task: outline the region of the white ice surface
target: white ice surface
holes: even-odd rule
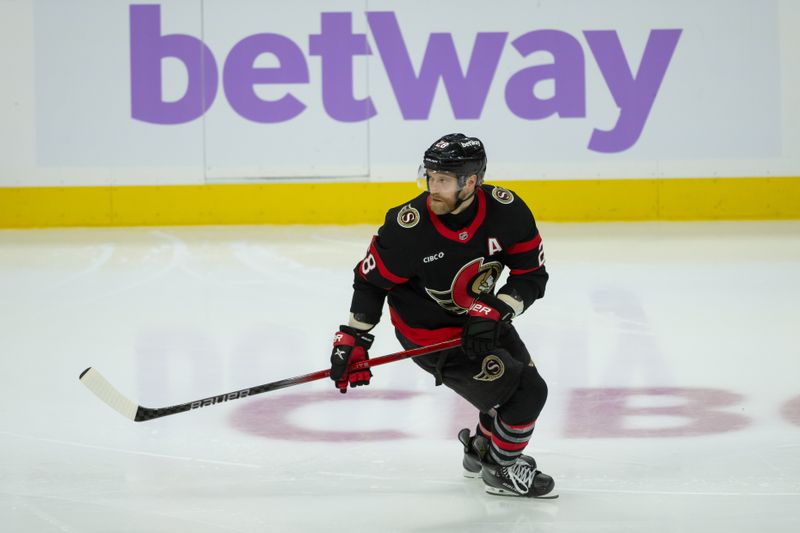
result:
[[[745,222],[727,223],[541,225],[551,279],[546,298],[515,321],[551,391],[529,449],[544,470],[555,477],[561,497],[554,501],[524,501],[484,494],[481,482],[462,478],[456,430],[476,423],[470,407],[407,360],[376,368],[372,386],[341,395],[325,380],[149,422],[133,423],[99,401],[77,381],[81,370],[94,365],[122,392],[147,407],[166,406],[326,368],[332,331],[347,317],[353,264],[362,257],[374,227],[213,227],[0,231],[0,529],[4,532],[274,532],[315,531],[692,532],[800,532],[800,222]],[[377,329],[373,356],[400,350],[387,319]]]

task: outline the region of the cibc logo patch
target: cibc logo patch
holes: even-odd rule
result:
[[[494,381],[502,377],[505,371],[505,367],[503,362],[497,355],[488,355],[483,359],[481,372],[474,376],[473,379],[480,381],[488,381],[486,382]]]
[[[397,217],[397,221],[399,225],[405,228],[411,228],[417,225],[420,219],[419,211],[415,208],[408,204],[400,210]]]

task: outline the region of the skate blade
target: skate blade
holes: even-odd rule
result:
[[[494,495],[510,497],[526,498],[535,499],[546,500],[550,500],[559,498],[558,494],[549,493],[545,495],[539,496],[528,496],[519,494],[515,492],[500,488],[489,486],[488,485],[485,487],[485,491],[490,494]]]
[[[463,469],[463,477],[471,479],[482,478],[482,471],[475,472],[465,469]]]

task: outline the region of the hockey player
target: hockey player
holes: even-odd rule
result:
[[[482,141],[459,133],[442,136],[425,151],[419,178],[428,190],[405,204],[388,210],[384,223],[370,243],[366,256],[356,265],[349,323],[341,326],[335,336],[331,360],[331,377],[342,394],[350,387],[369,385],[372,374],[369,369],[348,373],[348,364],[366,360],[374,337],[368,333],[380,320],[384,301],[388,298],[389,314],[398,339],[406,350],[461,337],[460,347],[415,358],[414,362],[475,406],[479,412],[476,436],[464,428],[458,435],[464,447],[463,466],[467,477],[482,477],[487,492],[499,495],[545,497],[554,489],[553,478],[537,470],[534,458],[521,454],[528,443],[547,396],[547,387],[511,322],[544,294],[548,276],[545,268],[541,238],[530,210],[512,191],[483,183],[487,159]],[[504,267],[511,269],[506,284],[495,293],[495,285]]]

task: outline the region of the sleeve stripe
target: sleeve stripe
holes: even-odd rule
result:
[[[508,254],[516,254],[526,252],[538,248],[542,240],[541,235],[537,234],[534,238],[528,241],[523,242],[515,244],[509,247],[507,251]]]
[[[535,267],[530,269],[511,269],[509,273],[511,275],[519,275],[529,273],[537,270],[541,268],[542,265],[539,265]]]
[[[395,284],[401,284],[407,282],[409,278],[404,278],[396,275],[389,271],[383,262],[374,244],[375,239],[374,238],[370,245],[370,252],[375,259],[378,270],[382,277]]]

